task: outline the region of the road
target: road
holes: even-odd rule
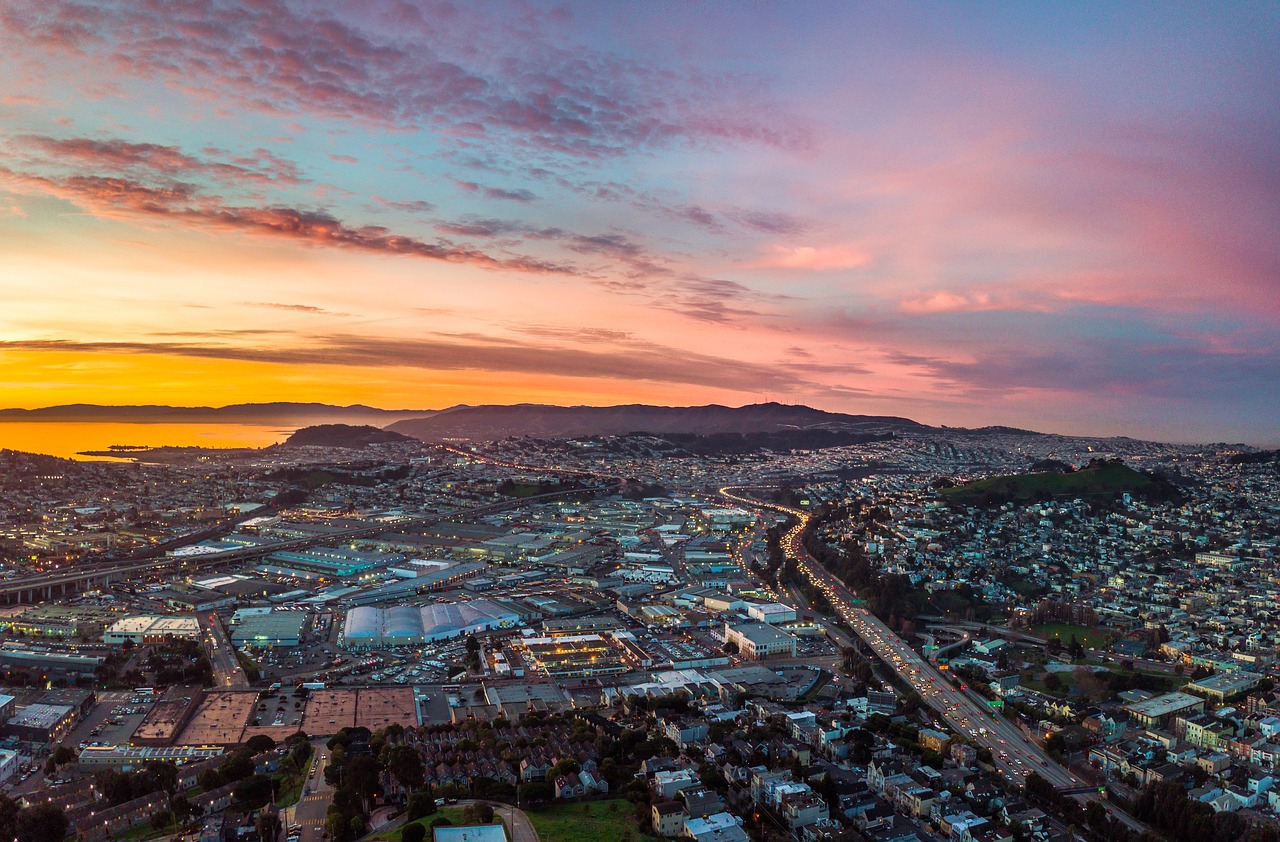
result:
[[[1056,788],[1067,792],[1089,784],[1055,762],[1012,723],[995,713],[984,699],[964,685],[956,687],[869,611],[856,605],[852,594],[844,584],[812,558],[803,545],[803,536],[812,516],[804,510],[763,502],[734,492],[740,490],[725,486],[719,493],[727,499],[747,507],[772,509],[792,516],[797,522],[781,539],[782,549],[814,586],[822,590],[831,606],[861,640],[907,684],[919,694],[924,701],[954,732],[963,736],[975,745],[991,750],[993,767],[1012,785],[1021,787],[1027,774],[1034,771]],[[1098,801],[1108,812],[1133,829],[1145,830],[1146,826],[1116,808],[1095,792],[1077,795],[1083,801]]]
[[[215,614],[200,615],[200,622],[204,642],[212,663],[214,674],[214,686],[223,689],[242,689],[250,687],[250,683],[236,656],[235,651],[228,640]]]
[[[334,788],[324,781],[324,769],[328,762],[329,752],[324,740],[312,741],[313,753],[309,778],[304,785],[304,793],[297,804],[292,808],[291,826],[296,825],[300,832],[300,842],[322,842],[327,811],[332,799]]]
[[[0,599],[20,597],[24,592],[78,585],[90,581],[119,581],[142,574],[169,571],[193,572],[200,569],[255,560],[277,552],[307,549],[318,544],[334,544],[362,537],[426,527],[446,521],[474,517],[564,496],[602,491],[618,484],[611,478],[602,478],[611,485],[551,492],[449,511],[395,524],[382,523],[297,539],[197,555],[105,564],[70,573],[48,574],[14,578],[0,582]]]

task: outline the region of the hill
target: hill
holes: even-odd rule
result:
[[[1163,478],[1137,471],[1118,461],[1093,462],[1076,472],[1066,473],[1054,471],[993,477],[951,488],[939,489],[941,499],[965,504],[988,505],[1009,502],[1018,503],[1057,498],[1115,498],[1126,492],[1142,496],[1163,496],[1175,493],[1173,487]]]
[[[815,429],[846,432],[875,433],[931,429],[910,419],[888,416],[845,415],[799,406],[765,403],[734,408],[718,405],[683,407],[627,405],[609,407],[532,405],[460,407],[439,412],[429,417],[399,421],[386,428],[426,441],[456,438],[491,440],[515,436],[550,438],[619,435],[631,433],[712,435],[717,434],[748,434]]]
[[[74,404],[31,409],[0,409],[0,421],[39,422],[195,423],[224,423],[278,425],[296,427],[309,424],[338,423],[372,424],[380,427],[407,418],[418,418],[430,415],[439,410],[386,410],[362,405],[338,406],[319,403],[270,402],[237,404],[220,407],[181,407],[157,405],[108,406],[92,404]]]
[[[357,426],[342,424],[327,424],[306,427],[296,431],[280,446],[284,447],[317,446],[347,448],[363,448],[376,444],[388,444],[402,442],[416,442],[416,439],[392,431],[365,425]]]

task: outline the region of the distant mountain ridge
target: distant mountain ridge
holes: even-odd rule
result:
[[[629,433],[713,435],[723,433],[751,434],[789,430],[820,429],[877,433],[933,429],[907,418],[833,413],[804,406],[763,403],[734,408],[720,405],[670,407],[635,404],[605,407],[582,406],[566,407],[536,404],[475,406],[451,408],[429,416],[393,422],[387,429],[430,442],[451,438],[490,440],[523,435],[545,438],[622,435]]]
[[[275,424],[287,426],[301,426],[323,423],[344,423],[367,424],[382,427],[403,419],[426,417],[440,410],[386,410],[359,404],[344,406],[329,405],[324,403],[269,402],[236,404],[220,407],[181,407],[158,405],[109,406],[92,404],[71,404],[32,409],[0,409],[0,422],[204,423]]]

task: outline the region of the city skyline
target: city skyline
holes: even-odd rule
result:
[[[842,412],[903,415],[931,424],[1006,424],[1063,433],[1274,444],[1280,370],[1280,162],[1274,140],[1280,127],[1280,14],[1268,4],[1038,7],[902,6],[893,11],[840,4],[673,8],[624,4],[334,4],[324,11],[287,3],[12,3],[0,10],[6,90],[0,97],[0,285],[0,407],[75,403],[205,405],[280,400],[395,407],[490,403],[737,405],[771,399]]]

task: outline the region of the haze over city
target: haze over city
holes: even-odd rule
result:
[[[484,403],[735,405],[772,400],[843,412],[903,415],[929,424],[1003,424],[1081,435],[1274,444],[1280,377],[1280,38],[1276,4],[797,4],[105,2],[9,1],[0,6],[0,293],[0,408],[72,403],[206,405],[283,399],[413,409]]]

